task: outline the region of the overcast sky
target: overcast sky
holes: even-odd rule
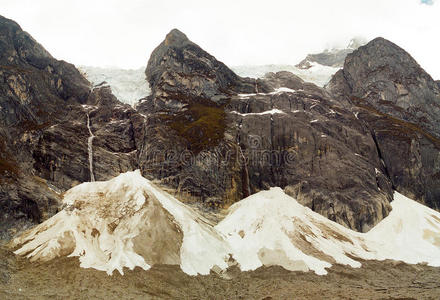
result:
[[[16,21],[58,59],[63,59],[78,65],[111,66],[126,68],[137,68],[145,66],[152,51],[172,28],[179,28],[193,41],[228,65],[259,64],[296,64],[308,53],[318,52],[327,47],[346,45],[352,36],[362,36],[369,40],[377,36],[385,37],[407,50],[435,79],[440,79],[440,1],[424,0],[272,0],[224,0],[220,1],[196,0],[189,1],[137,0],[73,1],[53,0],[0,0],[0,14]]]

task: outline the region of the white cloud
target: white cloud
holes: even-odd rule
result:
[[[178,28],[184,32],[195,42],[228,65],[281,63],[295,64],[308,53],[320,51],[327,46],[345,45],[352,36],[365,36],[368,40],[380,35],[405,48],[434,78],[440,79],[440,43],[437,37],[440,26],[440,5],[438,1],[430,5],[424,5],[418,0],[332,0],[285,1],[281,0],[263,1],[242,0],[204,1],[200,0],[182,1],[155,1],[127,0],[87,1],[83,0],[71,1],[43,0],[39,1],[21,0],[12,1],[0,0],[0,14],[15,20],[47,48],[55,57],[78,64],[135,68],[146,64],[151,52],[163,39],[166,33],[173,28]]]

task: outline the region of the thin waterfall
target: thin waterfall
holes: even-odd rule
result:
[[[250,190],[250,186],[249,173],[246,158],[240,146],[241,145],[237,145],[240,153],[243,160],[244,168],[244,174],[242,174],[243,193],[243,197],[245,198],[249,196],[250,196],[251,192]]]
[[[87,113],[87,127],[89,131],[90,135],[88,139],[88,151],[89,163],[90,177],[90,181],[94,183],[95,179],[93,171],[93,151],[92,147],[94,136],[91,130],[90,123],[90,119],[88,111]]]

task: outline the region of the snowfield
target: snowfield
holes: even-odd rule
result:
[[[318,86],[322,87],[328,83],[333,75],[339,70],[339,68],[326,66],[313,62],[312,61],[310,69],[304,69],[298,68],[292,65],[273,65],[275,64],[268,65],[252,66],[248,65],[231,67],[232,70],[238,75],[243,77],[260,78],[264,77],[266,73],[271,72],[288,71],[296,75],[305,81],[313,83]]]
[[[106,68],[86,66],[79,66],[78,68],[89,81],[95,86],[99,85],[104,82],[111,87],[113,94],[122,102],[134,106],[142,99],[151,94],[149,85],[145,77],[145,68],[130,70],[115,68]],[[331,77],[339,68],[324,66],[313,62],[311,68],[307,69],[301,69],[291,65],[273,65],[251,66],[239,66],[230,68],[240,76],[256,78],[262,78],[267,72],[289,71],[303,79],[304,81],[311,82],[322,87],[331,79]],[[274,94],[284,92],[296,92],[293,90],[281,88],[270,94]],[[258,94],[242,94],[241,96],[245,98]]]
[[[95,86],[105,82],[110,86],[114,95],[122,102],[130,105],[135,106],[140,99],[148,96],[151,92],[144,72],[145,68],[130,70],[114,68],[105,68],[86,66],[79,66],[79,68],[87,79]]]
[[[147,270],[154,264],[178,264],[187,275],[208,274],[212,269],[218,272],[226,269],[232,264],[237,264],[243,271],[256,269],[261,266],[279,265],[289,270],[312,271],[323,276],[334,263],[357,267],[362,265],[357,259],[376,260],[393,259],[412,264],[423,263],[433,266],[440,266],[440,214],[396,192],[392,204],[393,209],[390,214],[367,233],[358,233],[333,222],[303,206],[278,188],[262,191],[232,205],[227,215],[220,223],[213,227],[199,214],[141,176],[139,171],[124,173],[109,181],[84,183],[69,190],[64,197],[65,208],[56,215],[13,240],[10,245],[15,249],[15,254],[25,256],[30,259],[47,261],[60,256],[78,256],[82,268],[93,268],[111,273],[117,269],[122,275],[124,267],[131,269],[137,266]]]
[[[89,81],[95,86],[99,86],[103,83],[111,88],[112,92],[121,102],[126,103],[134,107],[142,99],[150,95],[151,91],[144,72],[145,68],[134,69],[130,70],[115,68],[106,68],[87,66],[78,66],[78,68]],[[288,71],[298,76],[306,82],[310,82],[322,87],[329,82],[332,76],[339,68],[325,66],[312,62],[310,69],[301,69],[291,65],[273,65],[251,66],[239,66],[230,68],[239,75],[245,77],[260,78],[269,72]],[[270,94],[275,94],[285,92],[296,92],[286,88],[281,88]],[[240,97],[247,98],[258,94],[239,94]]]

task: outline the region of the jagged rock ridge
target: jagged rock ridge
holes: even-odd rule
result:
[[[136,137],[143,134],[141,130],[135,130],[136,125],[142,128],[143,118],[130,107],[119,102],[106,87],[92,89],[89,83],[73,65],[55,59],[27,33],[23,31],[14,21],[0,17],[0,143],[0,238],[8,238],[17,231],[42,221],[58,211],[63,192],[79,183],[90,180],[88,149],[87,143],[90,132],[87,127],[89,115],[91,130],[95,136],[93,140],[93,171],[97,180],[108,179],[124,171],[130,170],[136,167]]]
[[[345,109],[324,90],[287,72],[273,73],[257,80],[240,78],[213,57],[203,52],[178,31],[173,30],[153,53],[146,70],[146,74],[152,88],[152,96],[137,107],[140,112],[148,116],[145,152],[141,153],[141,166],[144,174],[160,179],[186,198],[191,196],[211,207],[228,205],[250,194],[272,186],[281,186],[303,203],[326,216],[351,228],[365,231],[385,216],[390,211],[391,187],[379,160],[375,144],[369,132],[350,111]],[[225,84],[224,78],[238,78],[236,83]],[[176,53],[185,53],[189,59],[183,59]],[[182,153],[188,153],[188,161],[182,160]]]
[[[432,135],[425,131],[430,122],[428,116],[423,127],[356,102],[349,85],[341,77],[342,71],[335,75],[331,84],[325,89],[304,81],[289,72],[271,73],[260,79],[242,78],[191,41],[181,32],[173,30],[152,54],[145,72],[153,92],[134,109],[117,101],[108,87],[93,88],[72,65],[55,60],[14,22],[3,18],[1,28],[5,32],[0,43],[7,50],[2,57],[1,75],[5,78],[0,85],[2,114],[7,114],[0,125],[0,167],[2,184],[0,192],[2,236],[7,238],[15,232],[10,230],[39,222],[56,212],[60,205],[62,192],[79,183],[91,180],[87,139],[93,135],[93,174],[96,180],[105,180],[125,171],[140,168],[143,175],[172,189],[180,199],[202,203],[205,208],[225,207],[249,195],[272,186],[279,186],[301,203],[328,218],[358,231],[367,231],[389,213],[394,188],[436,208],[438,149]],[[419,89],[432,88],[428,77],[426,81]],[[409,136],[394,123],[411,129]],[[401,162],[396,152],[408,159]]]
[[[440,205],[440,110],[440,90],[435,82],[408,53],[393,43],[382,38],[377,38],[347,56],[343,69],[337,72],[329,83],[327,87],[340,101],[348,101],[359,118],[368,124],[379,150],[380,155],[394,188],[430,206],[438,209]]]

